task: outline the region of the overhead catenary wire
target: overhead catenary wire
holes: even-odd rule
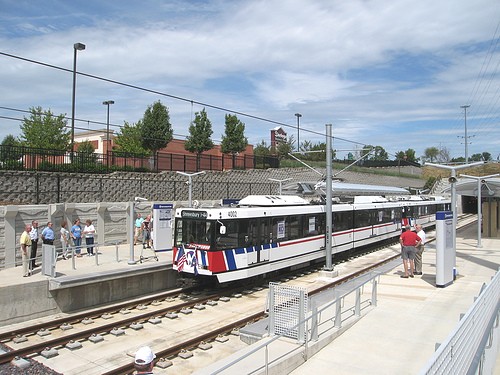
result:
[[[79,76],[86,77],[109,83],[118,85],[166,97],[191,104],[192,107],[194,104],[208,108],[231,113],[244,117],[264,122],[289,128],[296,129],[296,125],[291,125],[278,121],[247,113],[232,109],[227,108],[220,106],[190,99],[175,95],[166,93],[160,91],[139,86],[87,73],[79,72],[75,72]],[[58,70],[73,73],[74,70],[47,63],[0,51],[0,55],[39,65]],[[301,131],[321,136],[326,138],[326,134],[301,127]],[[338,137],[331,137],[335,139],[353,144],[364,145],[363,143],[358,142]]]

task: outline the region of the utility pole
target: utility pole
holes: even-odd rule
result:
[[[464,106],[460,106],[460,108],[463,108],[465,117],[464,116],[465,126],[465,136],[464,140],[465,146],[465,163],[468,164],[468,144],[467,125],[467,108],[471,107],[469,106],[471,105],[462,105]]]
[[[300,152],[300,119],[302,116],[302,114],[298,113],[295,114],[295,115],[297,118],[297,152]]]

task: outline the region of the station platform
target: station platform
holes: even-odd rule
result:
[[[30,277],[23,277],[22,265],[0,270],[0,301],[11,301],[0,305],[0,327],[54,314],[67,313],[141,296],[147,293],[161,292],[174,285],[178,273],[171,269],[171,251],[157,252],[151,249],[142,249],[142,245],[136,245],[132,255],[129,244],[95,247],[94,252],[98,255],[86,256],[86,250],[82,248],[82,256],[63,260],[60,256],[56,262],[54,271],[43,269],[48,275],[42,273],[41,246],[39,244],[37,265]]]
[[[303,350],[289,339],[281,339],[274,343],[279,348],[269,349],[269,355],[271,359],[273,350],[281,363],[269,368],[268,374],[288,373],[293,374],[318,374],[331,372],[337,375],[386,374],[418,374],[431,358],[438,344],[443,342],[455,328],[462,314],[466,313],[480,292],[484,283],[488,284],[500,267],[500,238],[482,238],[482,248],[477,248],[477,222],[473,221],[457,231],[456,256],[457,277],[452,284],[446,287],[436,287],[436,256],[435,241],[426,244],[423,259],[423,275],[406,279],[399,277],[405,273],[401,262],[394,268],[380,276],[378,286],[377,306],[368,308],[349,328],[342,331],[336,338],[304,362]],[[196,373],[196,375],[216,373],[237,358],[246,357],[243,361],[220,372],[222,374],[238,374],[237,368],[247,368],[249,373],[264,373],[264,371],[254,371],[265,363],[262,351],[252,354],[252,350],[262,343],[258,342],[247,348]],[[496,373],[500,375],[500,361],[497,356]],[[428,239],[435,236],[434,232],[427,232]],[[290,364],[299,362],[299,367]]]

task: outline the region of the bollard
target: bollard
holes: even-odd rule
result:
[[[119,262],[119,253],[118,246],[118,242],[116,242],[115,245],[116,257],[116,261]]]
[[[71,248],[72,260],[72,266],[73,270],[76,270],[76,263],[75,256],[76,256],[75,252],[75,248],[73,247]]]

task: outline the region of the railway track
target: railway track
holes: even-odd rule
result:
[[[247,324],[265,317],[264,307],[267,291],[261,287],[241,293],[226,291],[222,293],[209,293],[205,295],[179,295],[179,290],[175,297],[167,292],[161,301],[158,296],[153,300],[122,304],[104,309],[63,318],[43,324],[24,328],[0,336],[0,341],[13,349],[0,355],[0,364],[8,363],[17,358],[42,359],[40,352],[64,354],[63,349],[68,348],[77,343],[82,344],[96,337],[113,335],[113,332],[123,332],[133,330],[132,326],[143,325],[146,331],[160,323],[167,326],[177,324],[176,319],[179,314],[185,322],[192,312],[206,309],[218,304],[225,304],[218,310],[235,310],[220,324],[205,324],[206,330],[196,326],[195,334],[165,344],[163,348],[155,346],[157,360],[167,359],[205,343],[214,341],[218,337],[225,336]],[[313,289],[309,293],[314,294],[326,289],[331,288],[394,259],[397,254],[368,267],[346,275],[332,282]],[[125,374],[134,372],[133,361],[130,357],[117,361],[122,363],[114,364],[112,369],[100,372],[106,374]],[[230,304],[231,300],[237,305],[247,304],[241,298],[250,295],[261,301],[251,307],[240,309]],[[21,336],[30,340],[17,342]],[[50,357],[43,360],[50,367]],[[66,329],[71,325],[74,329]],[[201,314],[196,314],[199,320]]]
[[[264,307],[267,290],[256,288],[243,293],[233,290],[225,290],[221,293],[201,293],[191,288],[188,295],[186,290],[177,290],[150,297],[66,317],[46,323],[28,327],[0,335],[0,342],[10,347],[10,351],[0,355],[0,364],[8,363],[16,358],[39,359],[49,366],[52,358],[40,357],[41,352],[53,350],[59,351],[74,343],[83,343],[97,336],[112,336],[119,332],[133,332],[135,326],[143,326],[149,335],[150,326],[155,328],[161,325],[167,326],[165,336],[178,336],[178,339],[163,339],[153,338],[156,360],[166,362],[173,357],[232,332],[249,323],[265,317]],[[399,251],[379,261],[346,274],[332,282],[316,286],[307,293],[312,295],[337,286],[364,273],[369,272],[399,257]],[[95,373],[114,374],[127,374],[133,372],[133,359],[123,354],[122,349],[105,370],[101,369]],[[206,323],[196,325],[189,322],[191,315],[197,315],[197,319],[201,319],[197,311],[210,310],[208,315],[220,315],[220,318],[208,318]],[[176,329],[174,326],[179,324],[177,318],[180,314],[183,327],[192,325],[194,334],[185,335],[182,328]],[[261,302],[250,306],[244,297],[248,295]],[[32,342],[15,342],[17,338],[28,336]],[[75,325],[74,330],[66,329],[68,325]],[[223,316],[223,312],[230,309],[231,313]],[[50,332],[41,336],[40,332]],[[434,239],[429,237],[428,242]],[[166,323],[161,322],[166,319]]]

